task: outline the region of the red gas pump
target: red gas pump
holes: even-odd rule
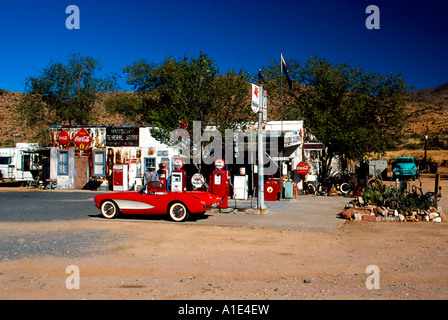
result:
[[[265,200],[268,201],[277,201],[278,197],[278,195],[280,192],[280,181],[278,180],[274,180],[272,175],[265,183],[264,190],[265,196]]]
[[[220,197],[223,202],[217,208],[228,208],[228,195],[230,191],[229,188],[229,184],[227,171],[223,170],[225,163],[223,159],[217,159],[215,163],[216,170],[213,170],[210,176],[209,188],[209,192]]]
[[[157,175],[158,173],[160,183],[161,183],[164,190],[167,190],[167,176],[166,164],[162,162],[162,163],[159,164],[159,170],[157,171]]]
[[[171,191],[176,192],[182,192],[187,190],[187,175],[185,170],[181,170],[184,164],[182,160],[177,158],[174,162],[174,167],[176,169],[172,171],[171,178]]]
[[[114,165],[113,168],[113,191],[126,191],[128,188],[128,166],[126,165]]]

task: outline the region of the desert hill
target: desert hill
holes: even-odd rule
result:
[[[28,128],[18,126],[16,120],[15,108],[19,105],[23,93],[17,92],[12,92],[0,89],[0,147],[7,147],[14,146],[14,142],[33,142],[34,131]],[[95,121],[92,125],[99,124],[103,125],[126,124],[132,124],[127,120],[120,116],[107,113],[104,107],[101,103],[96,103],[94,106],[94,113]],[[104,93],[106,99],[111,93]]]
[[[405,137],[409,146],[413,143],[420,143],[427,131],[430,142],[430,144],[433,149],[439,147],[444,147],[448,145],[448,82],[442,85],[431,89],[425,89],[414,92],[413,99],[407,106],[408,124],[405,130]]]
[[[15,92],[9,92],[4,90],[0,90],[0,146],[3,147],[14,146],[14,141],[21,142],[31,142],[31,138],[33,135],[33,131],[26,128],[19,128],[16,123],[14,109],[19,103],[23,93]]]
[[[426,131],[432,140],[436,137],[439,142],[439,148],[443,145],[448,145],[448,130],[447,126],[448,122],[448,82],[435,88],[419,90],[414,92],[412,101],[407,106],[408,124],[405,129],[405,139],[402,143],[402,146],[412,146],[416,147],[420,145]],[[0,89],[0,147],[13,146],[15,142],[31,142],[34,132],[28,128],[19,127],[16,122],[14,110],[19,103],[23,93],[17,92],[11,92]],[[94,108],[94,113],[96,117],[96,124],[133,124],[119,116],[108,114],[100,102]],[[270,108],[268,120],[280,120],[280,106],[272,102],[268,107]]]
[[[408,107],[408,111],[410,123],[415,125],[418,122],[426,127],[426,123],[428,122],[429,132],[438,132],[446,130],[445,127],[448,122],[448,82],[442,85],[432,89],[425,89],[417,91],[414,94],[413,100]]]

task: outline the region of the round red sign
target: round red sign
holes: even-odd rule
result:
[[[176,170],[180,170],[184,165],[184,162],[180,159],[176,159],[174,162],[174,166]]]
[[[218,159],[215,161],[215,165],[216,169],[220,170],[224,168],[225,164],[225,163],[223,159]]]
[[[302,162],[298,164],[296,168],[297,172],[301,175],[306,175],[309,171],[310,167],[309,166],[306,162]]]
[[[63,145],[67,144],[70,140],[70,136],[68,132],[64,131],[61,131],[58,136],[58,138],[57,138],[59,143]]]

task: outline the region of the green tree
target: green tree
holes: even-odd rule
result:
[[[382,154],[394,145],[401,134],[406,119],[405,106],[411,95],[412,88],[405,83],[400,74],[381,75],[377,73],[366,73],[363,68],[351,66],[345,63],[335,64],[324,59],[312,56],[303,65],[295,60],[288,60],[288,71],[295,81],[293,91],[284,86],[284,108],[285,118],[294,119],[303,119],[306,126],[320,139],[324,141],[327,147],[327,165],[335,154],[343,155],[352,159],[361,159],[370,153],[377,153]],[[263,69],[269,84],[269,91],[279,96],[280,91],[280,70],[279,63],[271,61],[271,65]]]
[[[18,106],[16,111],[19,124],[33,128],[38,132],[36,138],[42,140],[50,125],[84,125],[90,123],[94,118],[93,107],[95,102],[101,99],[100,92],[116,90],[118,86],[114,75],[107,75],[102,78],[95,76],[101,69],[99,61],[89,56],[83,57],[78,54],[70,54],[66,64],[51,60],[38,76],[26,78],[25,93]]]
[[[145,60],[138,61],[122,69],[127,75],[127,83],[133,87],[137,95],[121,94],[106,101],[106,107],[109,112],[116,112],[129,118],[138,119],[139,123],[152,125],[152,135],[160,141],[166,143],[170,142],[170,133],[174,130],[180,128],[186,128],[191,135],[193,131],[193,121],[201,121],[202,130],[209,124],[217,125],[217,129],[223,133],[226,128],[232,128],[245,121],[254,120],[248,100],[250,91],[248,80],[250,76],[242,70],[238,74],[231,70],[224,74],[219,74],[219,69],[207,55],[201,52],[199,57],[184,58],[177,60],[171,57],[166,58],[161,64],[149,63]]]

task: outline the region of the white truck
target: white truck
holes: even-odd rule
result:
[[[39,167],[39,154],[37,151],[38,147],[39,147],[37,143],[17,143],[16,148],[0,148],[0,182],[25,182],[35,180]]]

